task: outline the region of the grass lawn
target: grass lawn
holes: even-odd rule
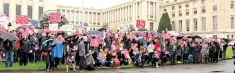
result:
[[[45,62],[32,63],[28,63],[27,66],[20,66],[19,63],[15,63],[14,62],[13,67],[9,67],[7,68],[5,67],[5,63],[4,62],[0,62],[0,70],[36,70],[41,69],[39,70],[44,69],[45,69]],[[232,58],[233,54],[232,52],[232,48],[230,46],[229,48],[228,46],[227,50],[226,54],[227,53],[226,57],[227,59]],[[126,68],[133,67],[133,65],[131,64],[129,65],[119,67],[122,68]],[[61,69],[65,69],[65,65],[58,65],[58,68]],[[107,68],[107,69],[111,67],[98,67],[101,68]],[[146,64],[146,66],[150,66],[148,65]]]

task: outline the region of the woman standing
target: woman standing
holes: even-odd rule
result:
[[[215,51],[216,53],[215,48],[214,42],[210,42],[209,54],[210,62],[210,63],[214,63],[215,61]]]
[[[201,55],[202,58],[201,59],[202,63],[207,63],[208,61],[207,62],[207,57],[209,54],[209,49],[208,45],[205,41],[200,45],[202,46]]]
[[[55,46],[52,50],[52,54],[54,61],[54,68],[57,69],[59,69],[57,67],[59,63],[59,61],[63,56],[63,44],[64,38],[63,40],[62,35],[59,35],[57,39],[55,41]]]
[[[176,50],[177,63],[181,63],[182,57],[183,44],[179,44]]]
[[[52,48],[52,44],[53,40],[52,39],[48,39],[50,40],[47,40],[43,42],[41,50],[42,50],[42,56],[46,58],[43,59],[45,59],[46,65],[46,71],[49,72],[49,71],[52,72],[53,63],[53,59],[51,53]]]

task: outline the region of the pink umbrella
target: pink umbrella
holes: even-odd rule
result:
[[[6,28],[0,27],[0,28],[0,34],[10,33],[5,29]]]

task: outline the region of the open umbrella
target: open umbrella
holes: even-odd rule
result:
[[[4,40],[8,39],[12,41],[15,40],[19,40],[19,39],[15,34],[11,34],[10,33],[6,34],[1,34],[0,37],[1,38]]]
[[[97,30],[101,32],[103,31],[106,31],[108,29],[104,28],[102,28],[100,29]]]
[[[139,28],[138,31],[149,31],[145,28]]]
[[[69,25],[64,25],[60,27],[59,30],[62,31],[73,31],[74,27],[75,26]]]
[[[100,32],[95,30],[91,30],[86,33],[89,35],[100,35],[102,33]]]
[[[198,38],[201,39],[201,37],[196,35],[197,36],[193,36],[194,39]]]

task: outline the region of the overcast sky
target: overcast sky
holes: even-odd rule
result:
[[[116,5],[130,1],[132,0],[84,0],[84,7],[88,8],[92,8],[101,9],[110,7]],[[82,7],[82,2],[81,4],[82,0],[57,0],[57,4],[60,5],[69,6],[78,7]]]

